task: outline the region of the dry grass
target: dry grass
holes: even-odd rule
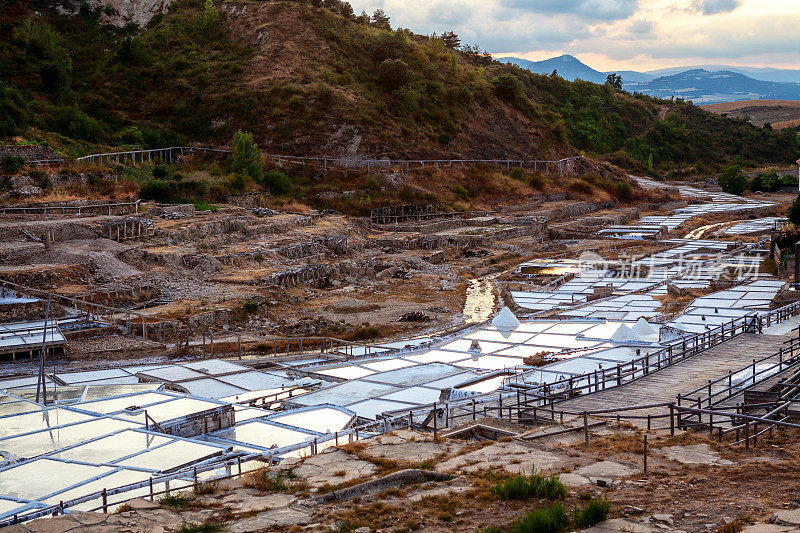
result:
[[[246,487],[252,488],[264,492],[302,492],[308,490],[308,483],[291,472],[273,471],[266,467],[262,467],[244,476],[242,484]]]

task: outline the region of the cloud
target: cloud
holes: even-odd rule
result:
[[[501,0],[501,5],[529,12],[550,15],[568,15],[577,16],[592,21],[604,21],[626,19],[635,13],[637,6],[637,0]]]
[[[742,0],[694,0],[692,5],[694,9],[706,15],[710,15],[731,12],[741,5]]]
[[[628,28],[628,32],[631,34],[640,36],[652,33],[654,28],[654,24],[646,20],[640,19],[632,21]]]
[[[440,23],[446,26],[453,26],[465,23],[471,16],[471,8],[466,2],[456,1],[450,2],[432,2],[428,11],[427,15],[431,20],[435,20]]]

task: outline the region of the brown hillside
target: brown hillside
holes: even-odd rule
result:
[[[491,77],[480,68],[468,63],[461,55],[407,33],[405,49],[397,55],[412,70],[412,82],[424,87],[424,95],[414,94],[412,98],[429,100],[418,104],[398,101],[395,94],[375,86],[375,72],[381,60],[375,60],[372,42],[388,32],[347,21],[331,11],[297,3],[223,3],[225,32],[235,41],[254,50],[254,54],[235,82],[242,91],[268,93],[271,101],[279,91],[282,105],[273,105],[265,114],[253,113],[246,124],[266,151],[335,155],[366,154],[396,158],[520,158],[553,159],[576,154],[559,127],[551,121],[537,120],[536,110],[525,112],[495,96],[491,90]]]
[[[742,101],[703,105],[699,107],[718,114],[725,113],[730,116],[739,118],[748,117],[753,124],[760,126],[769,123],[777,129],[796,126],[800,117],[800,101],[778,100],[746,100]]]

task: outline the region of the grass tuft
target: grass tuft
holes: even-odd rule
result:
[[[544,476],[533,473],[529,476],[521,474],[497,481],[490,489],[491,494],[500,499],[507,500],[523,500],[533,498],[546,498],[550,500],[564,499],[567,495],[567,491],[556,475]]]
[[[179,495],[169,495],[158,499],[158,503],[164,507],[172,509],[182,509],[188,507],[190,504],[192,499],[186,496],[178,494]]]
[[[212,522],[204,522],[199,524],[185,524],[175,533],[217,533],[223,530],[220,524]]]
[[[559,503],[555,503],[551,507],[534,509],[529,512],[521,519],[512,524],[507,533],[560,533],[569,529],[570,521],[567,513],[563,506]]]
[[[308,488],[308,483],[292,472],[282,472],[274,473],[266,468],[261,468],[252,472],[246,476],[243,482],[244,486],[257,489],[263,492],[289,492],[302,491]]]
[[[610,503],[604,499],[593,499],[588,502],[586,506],[581,509],[577,508],[573,510],[572,517],[573,522],[576,527],[583,528],[591,527],[605,520],[610,510]]]

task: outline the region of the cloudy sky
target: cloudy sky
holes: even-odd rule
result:
[[[442,32],[453,28],[465,42],[479,45],[497,56],[510,55],[538,60],[568,52],[598,70],[647,70],[665,67],[704,64],[722,64],[800,68],[800,0],[350,0],[357,13],[382,8],[390,15],[392,26],[406,27],[417,33]]]

